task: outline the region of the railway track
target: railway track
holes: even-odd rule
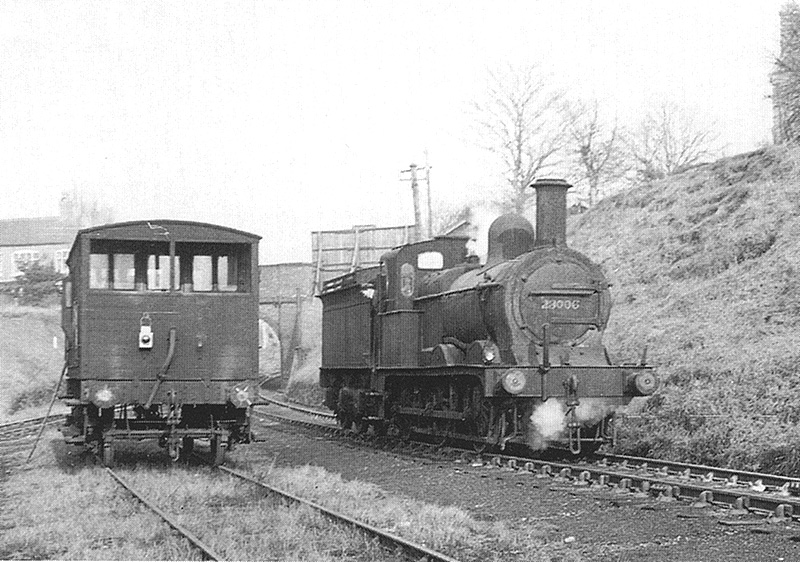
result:
[[[267,406],[273,404],[289,410],[308,415],[314,418],[330,420],[336,420],[335,415],[329,412],[324,412],[316,409],[291,402],[285,399],[281,399],[279,394],[275,393],[268,395],[262,393],[259,400],[252,405],[257,406]]]
[[[448,446],[454,459],[470,454],[483,463],[500,468],[524,471],[540,476],[559,478],[579,486],[590,485],[647,494],[668,499],[693,501],[697,505],[706,505],[730,508],[738,513],[749,512],[783,520],[800,520],[800,479],[777,475],[638,457],[604,454],[596,454],[586,459],[574,460],[563,456],[544,459],[531,456],[491,453],[476,453],[470,449]],[[340,428],[334,429],[329,424],[321,424],[311,419],[302,420],[284,418],[275,412],[264,413],[268,416],[346,437],[348,433]],[[413,442],[410,454],[441,458],[442,446]],[[330,414],[295,405],[291,405],[278,398],[267,397],[268,403],[283,407],[289,407],[296,412],[312,410],[315,418],[333,418]],[[359,441],[364,442],[364,436],[356,436]]]
[[[392,550],[401,549],[410,560],[426,560],[430,562],[456,562],[456,559],[430,549],[425,546],[408,540],[338,512],[329,509],[321,505],[286,492],[255,479],[243,473],[221,465],[219,470],[251,483],[265,490],[270,494],[293,503],[304,505],[322,514],[333,522],[351,527],[362,532],[366,535],[377,539],[383,544]]]
[[[403,538],[348,516],[279,489],[244,473],[224,466],[218,466],[217,470],[230,476],[250,483],[265,491],[270,495],[292,504],[303,505],[321,514],[335,524],[350,527],[362,533],[368,537],[376,539],[391,552],[402,552],[408,560],[436,562],[458,562],[454,558]],[[123,488],[136,499],[157,515],[179,535],[187,540],[204,560],[224,560],[224,557],[191,531],[148,499],[144,493],[136,489],[116,471],[104,466],[105,471]]]
[[[223,560],[223,558],[191,532],[166,513],[151,502],[140,492],[135,489],[129,484],[116,472],[108,467],[104,467],[105,471],[122,487],[128,491],[133,497],[155,513],[181,536],[185,538],[206,560]]]

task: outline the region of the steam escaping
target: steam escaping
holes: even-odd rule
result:
[[[551,441],[567,438],[567,425],[572,416],[567,416],[568,410],[563,400],[552,398],[535,406],[530,418],[531,426],[528,439],[530,447],[535,450],[541,450],[546,449]],[[595,425],[615,412],[622,405],[610,403],[604,398],[581,398],[579,404],[574,411],[575,421],[587,428]]]
[[[494,221],[502,214],[500,209],[495,205],[484,202],[473,202],[466,205],[457,215],[458,219],[466,220],[468,224],[466,230],[458,230],[462,234],[466,234],[469,238],[467,245],[467,251],[469,256],[478,256],[480,263],[485,264],[487,260],[488,252],[488,234],[490,227]],[[449,232],[446,227],[442,232]],[[457,225],[449,225],[450,229]]]
[[[476,250],[480,258],[480,262],[485,264],[488,252],[488,232],[492,222],[500,215],[497,211],[486,206],[472,206],[471,211],[470,220],[475,229],[473,236],[475,240]]]
[[[543,441],[555,439],[559,438],[566,428],[566,407],[564,403],[554,399],[550,399],[535,407],[530,419],[536,434]],[[534,448],[545,448],[546,446]]]
[[[609,403],[606,399],[600,398],[583,398],[575,411],[576,416],[579,422],[588,425],[595,425],[618,410],[622,405]]]

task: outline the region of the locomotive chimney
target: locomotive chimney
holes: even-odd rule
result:
[[[535,246],[566,246],[566,192],[572,186],[562,179],[538,179],[530,185],[536,190],[536,203]]]

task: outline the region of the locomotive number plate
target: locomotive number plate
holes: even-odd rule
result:
[[[581,307],[581,303],[580,299],[558,299],[542,298],[541,310],[576,310]]]

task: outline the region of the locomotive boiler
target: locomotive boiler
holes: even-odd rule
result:
[[[258,368],[258,236],[217,225],[177,220],[150,220],[104,225],[79,231],[68,258],[69,274],[65,280],[62,302],[62,326],[65,336],[65,385],[61,386],[61,398],[72,408],[64,432],[67,441],[102,453],[104,463],[113,465],[116,442],[130,440],[157,439],[175,460],[190,453],[196,439],[208,439],[214,464],[221,463],[227,448],[250,439],[249,408],[254,397]]]
[[[566,192],[571,186],[563,180],[536,180],[536,229],[520,215],[502,215],[490,226],[486,264],[467,255],[465,237],[440,237],[401,246],[383,255],[379,267],[357,270],[324,283],[320,296],[323,306],[321,386],[325,389],[325,402],[344,426],[361,432],[372,428],[404,435],[414,432],[473,441],[478,448],[519,444],[536,449],[557,445],[578,453],[593,450],[612,439],[614,413],[634,397],[653,394],[659,383],[644,354],[637,362],[614,364],[601,340],[611,309],[610,286],[599,265],[566,246]]]

